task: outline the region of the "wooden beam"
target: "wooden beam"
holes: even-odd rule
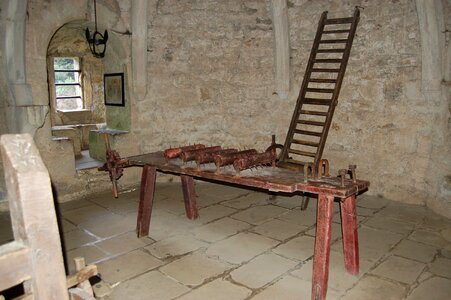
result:
[[[49,174],[30,135],[26,134],[19,135],[9,134],[0,137],[0,147],[5,174],[5,178],[8,195],[13,231],[15,240],[30,249],[29,258],[31,274],[30,287],[26,292],[32,292],[35,299],[58,300],[68,300],[63,259]]]
[[[0,291],[4,290],[17,285],[25,281],[30,279],[30,275],[31,271],[30,266],[30,253],[29,249],[25,247],[22,243],[16,241],[0,246],[0,268],[1,272],[0,281]]]

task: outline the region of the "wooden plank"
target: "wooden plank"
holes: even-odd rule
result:
[[[332,225],[333,211],[334,197],[320,193],[318,196],[318,204],[317,208],[315,244],[314,252],[313,267],[312,290],[312,300],[325,300],[326,298],[328,283],[329,267],[330,249]]]
[[[324,105],[330,105],[331,103],[331,99],[312,98],[311,98],[304,98],[304,104]]]
[[[310,77],[309,82],[320,83],[336,83],[337,80],[336,79],[332,79],[318,78],[311,78]]]
[[[98,270],[96,265],[89,265],[87,266],[82,268],[74,274],[66,277],[67,288],[70,288],[83,282],[89,280],[89,278],[94,276],[98,274]]]
[[[2,152],[2,160],[4,165],[6,184],[10,206],[10,212],[15,240],[22,243],[31,249],[29,257],[31,270],[30,289],[36,299],[57,300],[68,300],[62,252],[56,217],[52,190],[49,175],[31,136],[27,134],[17,135],[9,134],[0,137],[0,145]]]
[[[0,291],[4,290],[17,285],[31,278],[30,255],[30,250],[21,243],[16,241],[0,246],[0,268],[1,272],[0,281]]]

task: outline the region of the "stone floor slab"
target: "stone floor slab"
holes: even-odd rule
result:
[[[141,275],[125,282],[114,288],[111,295],[107,296],[107,300],[123,300],[127,299],[140,300],[169,300],[181,295],[189,291],[190,289],[180,284],[157,271],[153,271]]]
[[[272,285],[268,287],[261,292],[255,296],[250,299],[255,300],[270,300],[281,299],[288,300],[311,299],[311,282],[302,280],[298,278],[290,276],[286,276],[280,280]]]
[[[240,264],[251,259],[256,256],[277,245],[277,241],[252,233],[240,233],[238,234],[216,243],[211,246],[207,249],[206,254],[210,256],[216,256],[225,261],[235,264]]]
[[[410,235],[408,239],[426,244],[441,248],[445,246],[448,242],[442,237],[440,233],[434,231],[424,230],[416,230]]]
[[[252,231],[271,238],[281,241],[285,240],[298,234],[307,228],[307,226],[304,226],[286,222],[278,219],[272,219],[264,223],[253,228]]]
[[[434,262],[429,265],[429,271],[436,275],[446,277],[450,279],[451,279],[451,259],[450,259],[439,257]]]
[[[221,219],[205,225],[195,228],[190,232],[198,239],[203,240],[209,242],[215,242],[221,240],[238,232],[246,229],[252,226],[247,223],[227,217]]]
[[[126,218],[122,216],[115,214],[109,213],[98,217],[94,219],[88,220],[77,225],[92,234],[101,238],[105,238],[110,237],[121,234],[131,231],[135,230],[136,226],[136,219]]]
[[[249,262],[236,269],[230,273],[231,276],[234,281],[254,289],[259,288],[269,283],[284,273],[293,268],[299,263],[271,253],[268,254],[263,254],[253,259]]]
[[[356,205],[360,207],[368,208],[377,210],[383,208],[389,204],[389,202],[387,199],[380,197],[371,195],[367,195],[365,194],[358,197],[357,196],[357,200]]]
[[[84,222],[90,221],[108,214],[112,214],[108,210],[104,208],[94,204],[89,205],[78,208],[65,211],[61,212],[63,217],[68,220],[72,223],[77,225]]]
[[[426,299],[443,300],[449,300],[451,293],[451,280],[443,278],[433,277],[423,282],[411,292],[411,294],[405,300],[422,300]]]
[[[150,252],[150,253],[158,258],[163,259],[168,257],[180,255],[188,253],[196,250],[202,247],[206,247],[209,245],[202,241],[196,239],[190,235],[177,235],[157,242],[144,248]]]
[[[411,223],[398,220],[388,217],[382,212],[380,212],[370,219],[364,223],[366,224],[364,225],[374,228],[402,234],[407,234],[414,230],[415,225]]]
[[[208,300],[212,299],[217,300],[243,300],[250,296],[251,290],[247,289],[244,287],[233,284],[230,282],[221,278],[219,278],[198,288],[183,296],[177,300]]]
[[[205,224],[217,219],[224,218],[222,217],[228,216],[236,212],[236,209],[235,209],[221,205],[217,204],[219,205],[214,205],[204,208],[198,210],[199,216],[199,218],[194,221],[198,224]]]
[[[269,196],[269,195],[265,193],[261,193],[251,192],[246,195],[230,200],[225,201],[220,203],[223,205],[237,209],[244,209],[248,208],[252,206],[260,205],[264,205],[267,204],[267,200]]]
[[[102,279],[109,283],[114,284],[128,279],[143,273],[161,266],[163,262],[154,257],[147,253],[141,250],[135,250],[125,254],[102,262],[97,264],[98,269],[100,274],[102,275]]]
[[[73,260],[74,258],[79,257],[84,257],[85,259],[86,264],[91,264],[106,258],[111,255],[107,253],[94,246],[90,245],[86,246],[83,246],[66,252],[66,254],[68,267],[70,272],[75,272],[75,266]]]
[[[406,239],[402,241],[397,245],[393,251],[393,253],[399,256],[415,260],[426,263],[431,262],[438,251],[436,247],[417,242]]]
[[[136,233],[134,232],[129,232],[124,234],[100,241],[95,244],[98,248],[107,253],[111,255],[117,255],[131,251],[136,249],[141,248],[152,242],[152,240],[143,238],[144,239],[137,238]]]
[[[289,211],[289,212],[278,217],[277,218],[283,221],[284,221],[295,224],[305,226],[311,226],[315,224],[316,224],[316,211],[310,209],[304,210],[297,209]]]
[[[368,227],[362,225],[358,230],[359,238],[359,252],[360,258],[370,260],[368,261],[374,262],[378,261],[382,256],[390,250],[392,246],[399,242],[403,237],[403,235],[386,231],[380,230],[375,229]],[[335,251],[340,252],[342,251],[342,241],[340,240],[332,244],[331,248]]]
[[[394,256],[390,256],[373,270],[372,269],[371,273],[377,275],[407,284],[411,284],[415,282],[421,273],[425,268],[426,264],[400,257]]]
[[[301,236],[293,239],[283,244],[272,250],[275,253],[291,259],[295,259],[301,261],[303,261],[312,256],[313,256],[314,243],[315,239],[309,236]]]
[[[359,265],[359,275],[352,275],[347,272],[344,265],[344,260],[343,253],[334,251],[331,251],[330,255],[329,270],[329,279],[328,286],[333,289],[340,292],[344,292],[351,287],[360,279],[362,275],[366,273],[374,265],[371,262],[360,258]],[[311,280],[312,276],[313,264],[313,259],[311,259],[292,272],[290,273],[294,276],[307,281]]]
[[[229,264],[210,258],[203,254],[199,253],[194,253],[194,254],[183,257],[168,264],[161,268],[160,269],[161,272],[175,279],[179,282],[189,286],[196,286],[201,284],[208,279],[217,276],[232,267]]]
[[[80,247],[89,243],[95,242],[98,238],[84,231],[80,230],[77,228],[73,230],[68,232],[63,233],[63,237],[64,245],[66,250],[71,250]]]
[[[262,206],[255,206],[242,211],[231,216],[232,218],[240,220],[251,224],[256,225],[260,224],[268,220],[276,217],[288,211],[287,209],[276,206],[270,205],[264,205]]]
[[[356,286],[349,290],[341,300],[356,300],[360,299],[371,300],[398,300],[402,299],[405,293],[405,289],[402,285],[394,283],[372,276],[366,276],[359,281]]]

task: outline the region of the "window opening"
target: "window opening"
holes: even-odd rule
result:
[[[83,109],[82,87],[81,82],[81,71],[78,57],[55,57],[53,60],[54,73],[55,79],[55,89],[56,109],[62,111],[74,111]]]

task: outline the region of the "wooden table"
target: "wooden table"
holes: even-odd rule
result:
[[[358,239],[356,215],[356,195],[368,189],[369,181],[346,179],[343,187],[341,178],[326,176],[316,179],[304,180],[304,176],[300,172],[274,167],[264,167],[254,170],[244,170],[238,177],[233,167],[223,167],[218,174],[214,164],[204,164],[199,171],[192,161],[184,166],[180,159],[172,159],[168,162],[163,156],[163,151],[136,156],[128,157],[129,165],[143,167],[141,182],[140,199],[136,230],[139,237],[148,235],[154,196],[156,171],[180,175],[182,184],[186,214],[189,219],[194,219],[198,217],[194,178],[215,181],[219,183],[228,183],[257,188],[275,192],[294,193],[298,192],[314,194],[318,195],[316,231],[313,266],[312,291],[312,300],[326,299],[328,279],[331,236],[331,229],[333,214],[333,205],[335,198],[340,201],[342,225],[344,260],[346,271],[352,274],[359,274],[359,262]]]

